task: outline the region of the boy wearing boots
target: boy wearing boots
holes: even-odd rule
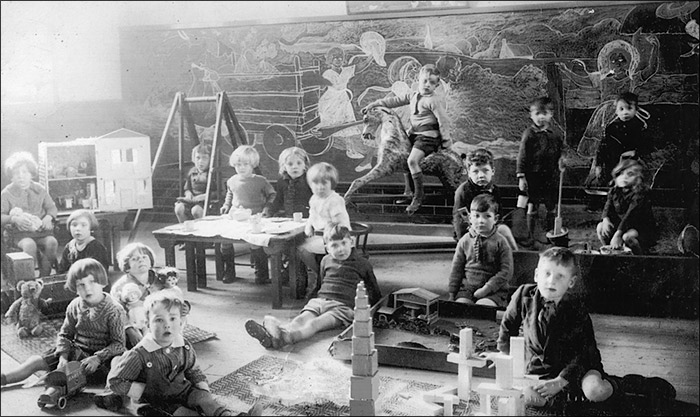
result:
[[[564,142],[561,134],[553,128],[552,123],[554,104],[548,97],[541,97],[532,101],[530,105],[530,117],[533,123],[523,133],[517,160],[516,174],[518,179],[519,193],[517,209],[512,221],[520,222],[524,208],[525,198],[527,198],[527,234],[523,235],[517,232],[521,229],[514,224],[515,237],[522,246],[531,247],[533,243],[532,239],[539,243],[544,244],[549,243],[542,230],[551,230],[554,224],[556,204],[558,195],[559,172],[564,166]],[[538,227],[538,209],[540,203],[544,203],[547,211],[544,227]]]
[[[405,210],[410,216],[417,211],[421,205],[424,195],[423,176],[420,164],[425,157],[442,148],[449,148],[452,144],[447,133],[447,125],[448,121],[444,96],[435,92],[440,83],[440,72],[434,64],[426,64],[420,69],[418,84],[418,91],[399,96],[375,101],[369,104],[362,110],[363,114],[372,108],[380,106],[391,108],[410,105],[411,111],[410,121],[411,125],[407,133],[412,145],[412,148],[407,161],[413,182],[414,195],[410,205]]]
[[[262,213],[263,217],[269,215],[270,208],[276,197],[276,191],[264,176],[255,174],[254,170],[258,167],[260,156],[253,146],[245,145],[236,148],[230,156],[229,165],[235,168],[236,172],[226,183],[227,191],[224,203],[220,210],[221,214],[226,214],[239,208],[250,209],[253,214]],[[262,247],[251,245],[251,256],[255,271],[255,281],[258,285],[270,282],[267,256]],[[232,244],[222,244],[221,249],[224,265],[223,282],[227,284],[233,283],[235,278],[233,248]]]
[[[616,409],[624,406],[625,394],[647,397],[653,407],[659,406],[675,398],[676,392],[673,386],[663,378],[631,374],[621,377],[609,375],[604,371],[600,353],[597,347],[591,318],[581,298],[568,293],[574,285],[579,274],[575,256],[568,248],[553,247],[541,253],[534,275],[535,284],[523,284],[514,293],[502,319],[497,345],[500,352],[510,354],[510,336],[518,336],[521,326],[526,348],[526,373],[540,376],[539,381],[524,390],[526,405],[537,407],[565,405],[568,400],[584,397],[587,401]]]

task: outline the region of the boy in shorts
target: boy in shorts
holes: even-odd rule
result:
[[[247,332],[259,341],[267,349],[276,349],[308,339],[319,332],[339,327],[346,327],[352,323],[354,318],[354,307],[357,284],[363,281],[368,293],[369,301],[373,305],[381,299],[381,293],[370,262],[356,251],[350,229],[343,225],[329,224],[325,229],[323,236],[328,254],[321,260],[320,273],[321,284],[317,293],[312,295],[300,314],[287,324],[283,324],[276,318],[270,315],[264,316],[263,325],[249,319],[245,325]]]

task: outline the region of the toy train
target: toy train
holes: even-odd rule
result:
[[[79,361],[72,361],[67,363],[63,369],[56,370],[48,373],[45,378],[45,382],[46,388],[37,401],[39,408],[52,407],[57,407],[62,410],[66,407],[67,400],[81,391],[87,384],[85,373]]]

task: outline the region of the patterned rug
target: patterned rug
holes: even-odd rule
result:
[[[305,363],[265,355],[210,384],[214,396],[235,413],[246,412],[256,403],[263,407],[262,415],[284,416],[288,415],[327,416],[349,415],[349,401],[351,369],[345,364],[330,358],[319,359]],[[382,376],[380,369],[379,381],[379,395],[375,403],[376,415],[408,416],[413,415],[426,415],[430,412],[412,397],[420,398],[422,393],[441,387],[428,383]],[[570,403],[566,408],[557,410],[526,407],[526,416],[575,415],[604,416],[621,415],[698,415],[698,406],[677,401],[667,410],[655,413],[640,400],[628,399],[624,406],[611,409],[587,403]],[[467,416],[479,411],[479,396],[473,391],[469,401],[462,401],[452,409],[455,416]],[[493,398],[491,405],[493,415],[497,415],[497,398]]]
[[[0,330],[1,344],[2,350],[14,359],[20,363],[24,361],[32,355],[40,355],[49,350],[55,347],[57,335],[63,322],[62,318],[58,319],[54,319],[46,320],[47,325],[44,334],[39,337],[33,337],[21,339],[17,334],[16,328],[14,324],[10,324],[3,320]],[[216,334],[197,327],[190,324],[186,324],[183,334],[184,338],[193,344],[198,343],[216,337]]]

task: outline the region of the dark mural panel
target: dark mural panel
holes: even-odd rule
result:
[[[565,134],[573,169],[567,177],[568,185],[578,185],[588,170],[605,124],[610,121],[610,100],[619,92],[631,90],[640,96],[640,105],[649,115],[647,122],[657,150],[650,161],[649,172],[658,173],[656,187],[675,188],[680,186],[673,176],[697,169],[698,55],[698,2],[669,2],[473,14],[239,26],[194,29],[160,28],[127,28],[121,32],[123,96],[131,105],[126,117],[133,129],[159,139],[176,92],[183,92],[189,97],[210,96],[225,90],[247,135],[261,153],[262,173],[274,180],[278,170],[276,159],[283,148],[296,143],[312,155],[312,162],[327,161],[339,168],[342,182],[348,182],[366,173],[376,162],[377,143],[360,139],[360,125],[334,131],[326,129],[361,119],[361,109],[371,100],[411,92],[421,65],[435,63],[444,75],[439,93],[445,95],[451,122],[448,128],[459,154],[487,146],[499,160],[498,167],[513,167],[523,130],[529,125],[528,101],[548,94],[556,104],[555,123]],[[205,130],[215,123],[214,105],[191,106],[195,122]],[[498,184],[516,184],[513,168],[497,172]],[[615,71],[609,60],[620,56],[625,61],[624,69]],[[333,56],[341,56],[343,65],[334,71],[329,62]],[[408,120],[407,108],[395,109],[404,122]],[[401,183],[403,178],[396,174],[385,181]],[[174,127],[170,138],[176,143]]]

